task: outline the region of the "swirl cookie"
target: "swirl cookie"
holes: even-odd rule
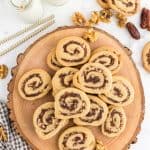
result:
[[[43,104],[36,109],[33,116],[33,124],[36,132],[39,137],[44,140],[48,139],[52,137],[58,133],[66,124],[67,126],[68,120],[65,120],[57,119],[54,114],[54,102],[48,102],[44,104]]]
[[[69,67],[65,67],[61,69],[56,72],[52,80],[53,91],[54,95],[59,91],[62,89],[69,87],[72,87],[73,77],[73,75],[79,70],[74,68]]]
[[[108,3],[111,8],[119,13],[120,13],[127,16],[133,15],[138,11],[140,3],[140,0],[108,0]]]
[[[76,118],[73,120],[75,124],[80,125],[86,125],[95,126],[99,126],[106,120],[108,111],[107,105],[96,96],[88,95],[88,96],[90,100],[90,111],[84,116],[77,118]]]
[[[91,131],[88,128],[79,126],[77,126],[69,128],[62,133],[59,138],[58,142],[59,150],[94,150],[96,145],[95,138]]]
[[[102,132],[105,136],[110,137],[114,137],[120,135],[124,130],[126,126],[126,115],[123,108],[121,107],[110,107],[110,108],[107,119],[106,120],[104,124],[103,123],[101,127],[102,131]]]
[[[109,0],[97,0],[101,7],[104,8],[109,8],[108,1]]]
[[[41,69],[34,69],[32,70],[31,70],[25,73],[20,79],[18,85],[18,90],[21,97],[26,100],[35,100],[40,98],[46,95],[52,87],[51,82],[51,78],[50,76],[45,70]]]
[[[116,50],[114,48],[108,47],[104,46],[106,47],[101,47],[97,49],[93,52],[93,54],[90,59],[89,62],[95,63],[99,63],[103,65],[107,68],[113,73],[111,74],[114,74],[118,72],[120,68],[122,63],[121,60],[122,60],[121,58],[121,54]]]
[[[99,94],[107,91],[111,89],[112,83],[112,75],[110,71],[105,67],[102,65],[98,63],[88,63],[84,65],[83,65],[80,70],[77,74],[73,79],[74,86],[83,90],[84,92],[94,94]]]
[[[89,44],[83,39],[79,37],[73,36],[69,36],[71,37],[67,37],[59,41],[56,48],[56,55],[57,59],[61,65],[62,64],[64,66],[75,66],[83,64],[88,61],[89,58],[91,54],[91,50]]]
[[[115,106],[125,106],[130,104],[134,99],[134,89],[130,82],[126,79],[124,77],[118,76],[114,76],[113,78],[112,87],[110,91],[108,92],[103,93],[100,95],[99,96],[103,101],[109,104],[111,104]]]
[[[58,61],[56,57],[56,54],[54,49],[48,54],[47,59],[47,64],[49,67],[50,68],[53,70],[57,71],[58,70],[63,66],[58,62]]]
[[[87,95],[83,92],[75,88],[66,88],[58,92],[55,96],[55,114],[57,118],[64,119],[69,119],[83,116],[89,112],[90,108],[90,101]]]
[[[148,42],[144,47],[144,48],[142,52],[142,57],[143,65],[146,70],[150,72],[150,42]]]

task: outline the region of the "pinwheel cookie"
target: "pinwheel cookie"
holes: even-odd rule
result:
[[[57,119],[54,114],[54,110],[55,110],[54,106],[54,102],[48,102],[44,104],[43,104],[36,109],[33,116],[33,124],[36,132],[39,137],[44,140],[48,139],[52,137],[58,133],[66,124],[67,126],[68,120],[65,120]]]
[[[89,62],[98,63],[102,64],[103,65],[107,68],[113,73],[111,74],[114,74],[118,72],[121,66],[122,62],[121,55],[118,50],[115,50],[117,49],[111,47],[105,46],[106,47],[101,47],[93,51],[93,53],[89,61]]]
[[[127,16],[133,15],[138,11],[140,3],[140,0],[108,0],[108,3],[110,7],[111,8],[115,10],[117,12]]]
[[[50,76],[45,70],[41,69],[34,69],[32,70],[31,70],[25,73],[20,79],[18,85],[18,89],[20,96],[26,100],[35,100],[40,98],[46,95],[52,87],[51,82],[51,78]]]
[[[144,47],[142,54],[143,65],[146,70],[150,72],[150,42],[148,42]]]
[[[90,110],[86,115],[82,117],[76,118],[73,120],[75,124],[80,125],[86,125],[95,126],[99,126],[106,120],[108,111],[107,105],[96,96],[88,95],[88,96],[90,100]]]
[[[108,1],[109,0],[97,0],[101,7],[104,8],[109,8]]]
[[[54,95],[59,91],[62,89],[69,87],[72,87],[73,86],[72,81],[73,83],[73,75],[79,70],[74,68],[69,67],[65,67],[61,69],[56,72],[52,80],[53,92]]]
[[[95,94],[99,94],[110,90],[112,85],[112,75],[109,69],[108,69],[104,66],[98,63],[88,63],[84,65],[83,65],[80,70],[73,78],[73,83],[76,87],[81,89],[82,90],[87,93]]]
[[[94,136],[90,130],[88,128],[79,126],[75,126],[70,128],[69,128],[62,133],[59,138],[58,142],[59,150],[94,150],[96,145],[95,137]]]
[[[101,129],[102,129],[102,133],[106,136],[110,137],[114,137],[119,135],[124,131],[126,124],[127,120],[126,122],[126,115],[123,108],[121,107],[113,107],[111,106],[109,110],[108,116],[104,124],[102,124]]]
[[[55,49],[54,49],[48,54],[47,59],[47,64],[49,67],[50,68],[53,70],[57,71],[58,70],[63,66],[58,62],[58,61],[56,57]]]
[[[90,108],[90,101],[87,95],[83,92],[82,91],[75,88],[66,88],[58,92],[55,96],[55,114],[57,118],[64,119],[70,119],[80,117],[85,115],[89,112]]]
[[[58,62],[64,66],[77,66],[83,64],[87,62],[91,54],[91,50],[89,44],[83,39],[79,37],[73,36],[69,36],[71,37],[67,37],[59,41],[56,47],[56,55]]]
[[[99,97],[105,102],[109,104],[111,104],[115,106],[125,106],[131,103],[134,99],[134,89],[130,82],[126,79],[124,77],[118,76],[114,76],[113,79],[112,87],[110,91],[100,94]]]

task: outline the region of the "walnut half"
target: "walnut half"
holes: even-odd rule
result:
[[[96,149],[94,150],[107,150],[102,142],[103,141],[97,140],[96,141]]]
[[[94,42],[98,39],[99,35],[99,33],[92,28],[89,28],[88,30],[84,32],[83,37],[83,38],[89,42]]]
[[[75,12],[72,17],[72,20],[75,25],[83,26],[86,25],[87,21],[83,15],[84,14],[82,14],[79,12]]]

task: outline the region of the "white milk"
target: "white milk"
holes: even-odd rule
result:
[[[29,23],[33,23],[38,20],[42,18],[43,14],[43,10],[41,2],[41,0],[10,0],[11,2],[12,7],[14,7],[15,8],[18,15],[26,21],[31,22]]]
[[[48,0],[51,4],[56,5],[58,6],[63,5],[69,1],[70,0]]]

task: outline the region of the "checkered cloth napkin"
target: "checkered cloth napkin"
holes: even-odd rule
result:
[[[14,128],[15,127],[13,127],[8,115],[9,111],[8,113],[8,109],[5,103],[0,102],[0,126],[3,127],[7,135],[7,141],[3,142],[5,141],[0,141],[0,150],[31,150],[31,149],[23,139],[21,138],[19,134],[17,134]]]

